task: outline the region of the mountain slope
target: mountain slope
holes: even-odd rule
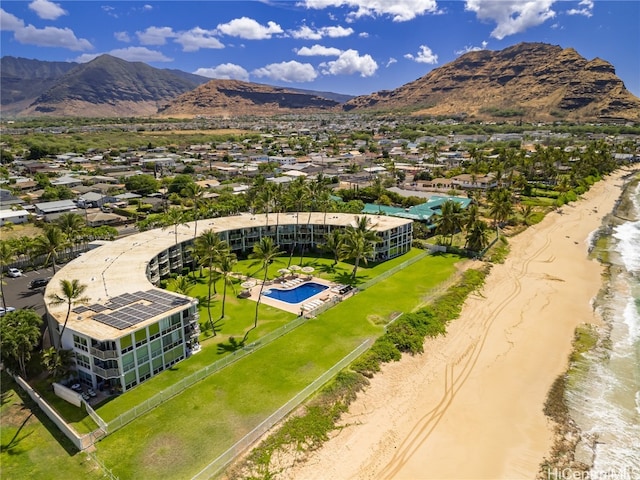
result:
[[[129,62],[107,55],[101,55],[90,62],[76,66],[57,79],[54,85],[36,98],[32,104],[21,115],[47,114],[58,116],[127,116],[152,115],[156,113],[158,106],[183,93],[196,87],[198,83],[184,73],[179,75],[167,70],[160,70],[140,62]]]
[[[164,116],[186,116],[199,115],[222,116],[255,115],[268,115],[308,110],[329,110],[339,105],[337,101],[321,97],[313,92],[309,92],[240,81],[236,80],[212,80],[191,91],[183,94],[160,109],[159,113]]]
[[[457,115],[479,118],[502,118],[512,116],[529,120],[573,120],[582,121],[604,117],[619,117],[640,121],[640,100],[627,91],[611,64],[598,58],[588,61],[572,49],[540,43],[523,43],[498,51],[482,51],[470,52],[414,81],[395,89],[357,97],[345,103],[343,107],[346,111],[368,109],[384,110],[393,109],[413,109],[417,114],[434,115]]]
[[[5,56],[0,59],[0,98],[4,113],[11,113],[19,111],[25,108],[31,103],[44,91],[52,87],[59,78],[79,64],[71,62],[51,62]]]

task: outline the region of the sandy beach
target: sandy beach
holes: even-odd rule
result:
[[[579,201],[550,214],[539,224],[510,239],[511,251],[505,263],[494,266],[481,292],[467,299],[460,318],[449,324],[447,336],[426,341],[424,354],[384,366],[343,417],[341,429],[320,449],[310,454],[305,462],[285,467],[281,478],[298,479],[509,479],[534,478],[553,441],[552,425],[541,411],[550,387],[556,377],[565,372],[575,327],[583,323],[599,321],[590,302],[601,287],[603,267],[588,258],[589,236],[597,229],[620,195],[626,170],[617,172],[597,184]]]

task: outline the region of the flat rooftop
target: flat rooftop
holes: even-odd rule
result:
[[[60,269],[48,284],[45,293],[45,301],[48,313],[60,324],[64,323],[68,305],[52,305],[49,296],[53,294],[61,294],[60,281],[76,279],[87,287],[83,295],[89,299],[85,306],[74,305],[66,327],[98,340],[113,340],[153,323],[162,318],[184,309],[187,303],[196,303],[195,299],[157,288],[148,279],[146,273],[147,264],[155,257],[175,245],[174,226],[163,229],[154,229],[119,239],[87,252]],[[243,214],[235,216],[201,220],[197,224],[199,235],[207,229],[218,233],[267,225],[267,216],[263,214],[255,215]],[[325,214],[321,212],[280,213],[278,225],[306,224],[325,225]],[[412,223],[411,220],[387,216],[366,215],[371,218],[373,230],[382,231]],[[356,217],[363,215],[336,213],[327,213],[326,224],[342,227],[356,224]],[[177,241],[180,243],[194,239],[195,221],[177,227]],[[268,217],[268,226],[276,225],[276,214],[272,213]],[[153,300],[155,295],[162,295],[166,304]],[[175,298],[175,304],[166,303],[168,297]],[[117,322],[118,317],[126,323]],[[152,308],[154,304],[163,308]]]

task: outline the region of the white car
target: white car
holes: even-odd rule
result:
[[[22,270],[15,268],[9,268],[8,271],[8,276],[14,278],[22,276],[23,273]]]
[[[0,317],[4,316],[7,312],[8,313],[12,312],[16,310],[14,307],[8,307],[7,306],[6,311],[4,307],[0,307]]]

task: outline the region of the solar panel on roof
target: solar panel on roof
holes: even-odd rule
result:
[[[82,305],[81,305],[71,310],[75,313],[84,313],[91,310],[86,306]]]
[[[93,304],[88,306],[89,309],[97,313],[103,312],[104,311],[108,309],[106,306],[98,304]]]

